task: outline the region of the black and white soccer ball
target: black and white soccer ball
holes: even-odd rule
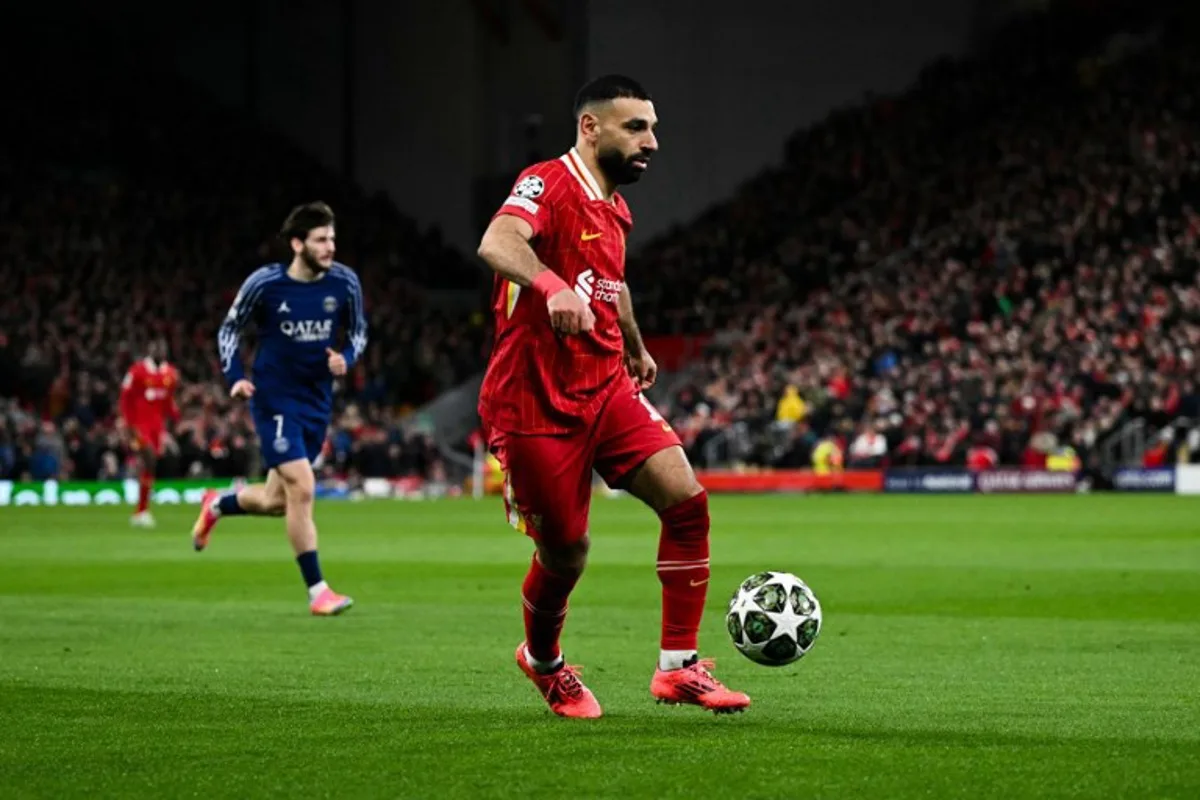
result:
[[[746,657],[759,664],[770,666],[781,666],[794,662],[808,653],[820,632],[822,620],[821,606],[811,589],[798,577],[790,573],[769,571],[753,575],[742,582],[731,599],[726,620],[728,631],[735,646]]]

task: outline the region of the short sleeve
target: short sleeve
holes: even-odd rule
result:
[[[493,218],[503,215],[515,216],[526,221],[532,227],[535,237],[540,236],[552,226],[555,207],[561,195],[563,175],[561,169],[555,167],[555,162],[546,162],[528,168],[521,173],[511,191]]]

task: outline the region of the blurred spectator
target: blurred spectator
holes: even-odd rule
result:
[[[851,444],[849,455],[849,466],[859,468],[878,468],[885,466],[888,449],[887,441],[874,425],[863,425],[861,431]]]
[[[994,448],[981,442],[973,446],[968,450],[966,460],[967,467],[971,470],[977,472],[994,468],[999,465],[999,456]]]
[[[776,411],[776,421],[791,426],[803,419],[807,412],[807,407],[796,386],[789,384],[785,389],[777,404]]]
[[[826,475],[842,471],[844,463],[842,446],[837,438],[831,437],[819,441],[813,451],[812,460],[812,466],[817,475]]]

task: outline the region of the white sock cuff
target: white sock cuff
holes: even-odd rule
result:
[[[565,662],[561,653],[557,658],[551,661],[540,661],[533,656],[528,646],[529,645],[525,645],[525,656],[528,662],[533,669],[540,673],[552,672]]]
[[[659,669],[664,671],[681,669],[687,661],[697,657],[697,651],[693,650],[661,650],[659,660]]]

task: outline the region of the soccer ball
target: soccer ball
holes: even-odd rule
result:
[[[801,579],[791,573],[767,571],[751,576],[740,585],[731,599],[726,619],[728,631],[736,648],[750,660],[769,666],[782,666],[798,660],[810,650],[821,629],[822,615],[821,605],[811,590]]]

